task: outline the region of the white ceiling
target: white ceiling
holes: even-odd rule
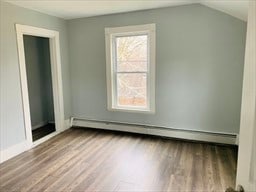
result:
[[[7,2],[23,7],[34,10],[51,15],[66,19],[70,19],[103,15],[141,10],[151,9],[156,8],[163,7],[167,7],[181,5],[199,3],[226,13],[243,20],[247,20],[248,4],[248,0],[51,0],[6,0]]]

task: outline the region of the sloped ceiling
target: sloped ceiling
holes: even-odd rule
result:
[[[226,13],[245,21],[247,20],[248,4],[248,0],[93,0],[57,0],[59,1],[53,0],[52,1],[46,0],[6,0],[7,2],[23,7],[41,12],[47,14],[59,17],[65,19],[71,19],[101,15],[105,15],[109,14],[127,12],[139,10],[143,10],[164,7],[176,6],[181,5],[199,3]]]

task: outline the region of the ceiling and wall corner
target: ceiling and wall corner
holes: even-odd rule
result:
[[[230,15],[245,21],[247,20],[248,6],[249,0],[135,0],[125,0],[121,1],[115,0],[101,0],[97,1],[83,0],[85,1],[73,0],[74,1],[68,0],[53,1],[47,0],[4,0],[7,2],[26,8],[41,12],[50,15],[62,18],[67,20],[72,19],[87,17],[120,13],[152,9],[165,7],[169,7],[182,5],[186,5],[199,3],[214,9],[216,9]]]

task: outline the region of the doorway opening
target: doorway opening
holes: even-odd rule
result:
[[[28,148],[31,148],[47,140],[65,129],[64,115],[63,94],[62,86],[61,63],[60,54],[59,35],[59,31],[50,30],[31,26],[16,24],[17,40],[20,72],[21,84],[21,88],[24,118],[24,122],[26,134],[26,139]]]
[[[33,36],[29,35],[24,35],[23,37],[25,57],[27,80],[29,99],[30,115],[32,131],[32,137],[33,141],[40,139],[56,131],[55,126],[54,109],[52,84],[51,65],[50,55],[49,38]]]

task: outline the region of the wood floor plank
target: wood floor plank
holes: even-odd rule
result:
[[[93,149],[89,151],[90,152],[83,157],[84,162],[85,162],[89,165],[87,169],[77,174],[78,172],[73,173],[73,178],[70,178],[70,173],[67,174],[68,179],[69,180],[64,183],[62,181],[63,177],[62,179],[61,177],[59,183],[56,183],[48,188],[47,191],[53,191],[58,189],[61,190],[71,191],[75,188],[80,185],[84,182],[89,179],[91,181],[92,174],[96,174],[94,173],[97,172],[97,168],[105,159],[109,154],[107,152],[113,150],[114,145],[113,144],[117,141],[118,137],[113,137],[113,135],[111,136],[104,137],[104,135],[98,134],[100,135],[97,135],[102,137],[101,139],[99,138],[93,141],[97,144],[95,145]],[[102,150],[106,152],[102,154]]]
[[[56,150],[56,145],[58,149],[59,149],[66,146],[64,145],[71,142],[69,141],[73,141],[79,138],[81,131],[77,131],[73,133],[72,132],[72,136],[69,135],[70,130],[67,130],[67,131],[63,133],[58,135],[44,143],[28,151],[23,153],[18,156],[7,161],[1,164],[0,165],[0,173],[6,173],[7,169],[9,174],[10,172],[11,171],[9,170],[18,172],[19,171],[15,169],[19,169],[23,166],[26,166],[27,164],[38,160],[36,159],[41,159],[42,156],[47,156],[47,155],[52,153],[53,150]],[[20,167],[15,165],[20,164]]]
[[[214,183],[213,172],[212,174],[213,169],[211,161],[211,153],[210,155],[211,146],[207,145],[203,145],[203,162],[202,161],[203,165],[203,183],[204,189],[206,189],[208,191],[214,191]]]
[[[233,146],[223,146],[206,143],[200,143],[135,134],[97,130],[76,128],[72,128],[56,136],[36,147],[0,165],[0,191],[34,192],[45,191],[51,192],[68,191],[112,191],[116,192],[127,191],[132,192],[147,191],[223,191],[229,186],[234,187],[235,183],[236,171],[237,148]]]
[[[101,158],[103,154],[98,154],[100,155],[96,165],[95,167],[95,161],[91,163],[93,167],[94,165],[96,170],[92,171],[97,174],[97,177],[92,181],[90,176],[90,182],[88,182],[88,180],[85,176],[86,174],[83,175],[83,177],[80,177],[81,181],[78,185],[74,187],[74,191],[82,191],[84,188],[88,191],[93,191],[96,185],[99,190],[104,182],[105,184],[103,189],[108,190],[109,187],[113,187],[111,181],[114,181],[114,187],[116,184],[116,179],[113,178],[113,180],[109,180],[112,176],[115,171],[115,167],[117,167],[118,162],[116,162],[116,158],[120,153],[121,155],[122,151],[128,143],[131,145],[131,143],[129,143],[129,139],[125,137],[120,137],[120,139],[114,142],[117,143],[121,143],[118,145],[110,145],[110,148],[109,148],[105,151],[107,155],[105,159]],[[108,151],[112,151],[109,154]]]

